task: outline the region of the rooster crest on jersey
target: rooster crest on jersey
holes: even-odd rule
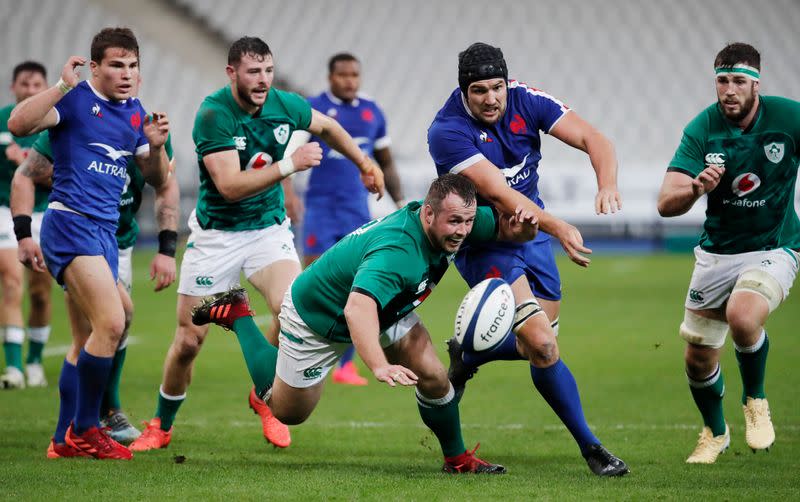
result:
[[[491,278],[485,280],[478,284],[467,293],[457,311],[455,322],[455,337],[465,350],[476,352],[492,351],[510,333],[514,318],[515,304],[513,294],[509,285],[501,279]]]

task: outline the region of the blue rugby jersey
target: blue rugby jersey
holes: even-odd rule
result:
[[[49,200],[59,202],[115,230],[119,216],[120,197],[125,187],[128,163],[134,156],[148,151],[149,145],[142,128],[146,112],[136,97],[121,101],[112,101],[98,93],[87,81],[83,81],[60,100],[55,107],[58,114],[58,124],[49,130],[54,162],[53,189]]]
[[[456,174],[485,158],[499,168],[503,173],[509,186],[523,194],[544,209],[544,204],[539,195],[538,186],[538,165],[541,158],[541,132],[549,133],[553,126],[570,110],[562,102],[546,93],[511,79],[508,84],[508,96],[505,114],[498,123],[491,126],[484,124],[472,116],[459,89],[455,90],[437,114],[428,131],[428,146],[439,175],[450,172]],[[490,205],[484,200],[480,200],[480,205]]]
[[[316,110],[337,120],[367,155],[374,156],[374,151],[388,147],[391,142],[386,130],[386,123],[383,113],[375,102],[362,96],[348,103],[337,98],[327,91],[308,99],[309,104]],[[350,161],[338,152],[332,149],[318,137],[312,137],[311,141],[318,141],[323,149],[322,163],[311,171],[308,190],[306,196],[308,203],[312,204],[316,201],[350,207],[354,206],[359,207],[366,204],[367,191],[361,182],[358,168]]]

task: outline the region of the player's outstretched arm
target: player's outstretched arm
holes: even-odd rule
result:
[[[551,130],[550,134],[565,143],[588,154],[597,179],[598,191],[595,200],[595,208],[596,214],[605,214],[614,213],[622,208],[622,199],[617,187],[617,160],[613,145],[610,140],[572,110],[561,118]]]
[[[668,171],[665,175],[658,198],[658,210],[660,215],[664,217],[678,216],[686,213],[703,194],[713,191],[719,183],[724,173],[724,166],[710,165],[695,178],[678,171]]]
[[[501,171],[487,159],[482,159],[459,173],[467,177],[476,185],[480,195],[489,201],[502,213],[510,216],[515,214],[518,206],[535,214],[540,229],[557,238],[572,261],[582,267],[588,266],[591,260],[583,254],[590,254],[591,250],[584,246],[582,237],[577,228],[538,207],[535,203],[519,192],[509,187]]]
[[[59,118],[54,106],[60,101],[62,97],[79,83],[78,67],[85,65],[86,59],[79,56],[71,56],[62,69],[61,78],[57,84],[43,92],[30,97],[18,104],[12,112],[8,122],[9,131],[16,136],[27,136],[54,126],[58,123]]]
[[[150,265],[150,279],[156,281],[153,289],[157,292],[163,290],[173,283],[176,277],[176,264],[175,257],[177,246],[177,230],[179,209],[180,191],[176,176],[174,174],[174,159],[170,164],[170,171],[166,182],[155,188],[155,213],[159,232],[158,236],[159,248]]]
[[[203,162],[220,194],[229,202],[235,202],[255,195],[280,182],[286,177],[295,172],[304,171],[320,164],[322,157],[322,149],[316,141],[301,146],[292,154],[278,162],[261,169],[249,169],[242,172],[237,151],[232,149],[208,154],[203,157]]]
[[[48,185],[52,177],[53,165],[48,159],[31,148],[29,155],[16,171],[12,180],[10,206],[14,223],[14,230],[18,243],[18,258],[26,266],[37,272],[42,272],[46,271],[40,247],[31,237],[31,216],[33,211],[35,199],[35,184]]]
[[[384,177],[386,190],[392,198],[398,208],[403,207],[406,202],[395,163],[389,147],[374,150],[374,156],[383,173]]]
[[[308,131],[324,140],[332,148],[339,152],[354,163],[361,173],[362,181],[369,191],[378,194],[379,198],[383,196],[384,184],[384,174],[374,161],[360,149],[351,136],[337,121],[315,110],[312,110],[312,119]]]
[[[408,386],[416,385],[418,378],[411,370],[400,365],[390,365],[379,342],[380,326],[378,315],[378,308],[374,299],[367,295],[356,292],[351,292],[344,310],[344,313],[352,341],[357,353],[379,381],[384,382],[393,387],[397,384]]]

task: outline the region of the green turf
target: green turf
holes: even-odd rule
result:
[[[442,462],[436,441],[421,424],[411,389],[390,388],[372,381],[365,389],[329,385],[316,412],[306,424],[293,428],[293,446],[281,452],[263,442],[258,421],[245,404],[250,383],[234,336],[214,327],[197,362],[189,395],[177,418],[172,444],[167,450],[137,454],[132,462],[69,460],[47,461],[44,454],[57,414],[57,381],[62,355],[52,355],[44,360],[51,387],[0,393],[0,499],[226,499],[517,500],[527,499],[590,500],[682,500],[799,499],[800,460],[800,375],[796,364],[800,350],[800,299],[792,296],[770,320],[771,350],[766,383],[778,440],[770,453],[751,454],[745,443],[739,395],[742,391],[732,347],[726,346],[723,364],[729,391],[724,405],[732,431],[732,447],[714,466],[687,466],[683,461],[693,447],[700,425],[683,375],[682,344],[676,333],[693,261],[690,255],[596,257],[589,271],[560,260],[564,286],[560,344],[563,357],[577,378],[589,423],[604,443],[630,464],[633,474],[623,479],[598,479],[589,473],[570,436],[533,388],[526,363],[498,363],[484,367],[467,388],[461,411],[467,445],[481,441],[480,456],[507,466],[509,475],[497,477],[449,477],[438,472]],[[150,253],[137,253],[134,298],[137,306],[121,396],[132,420],[147,420],[154,412],[163,359],[174,332],[175,288],[155,295],[145,276]],[[454,311],[467,287],[453,270],[420,311],[443,358],[444,340],[451,334]],[[50,351],[69,343],[64,308],[57,293]],[[260,297],[254,303],[258,314],[267,312]]]

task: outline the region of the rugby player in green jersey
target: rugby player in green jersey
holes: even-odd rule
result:
[[[418,408],[423,421],[438,438],[445,458],[444,471],[451,473],[479,472],[504,473],[506,468],[478,459],[474,450],[467,450],[462,439],[457,398],[444,367],[436,355],[429,334],[414,311],[428,296],[441,279],[462,243],[499,239],[521,241],[531,240],[537,232],[537,222],[533,212],[518,209],[516,215],[496,217],[489,207],[477,207],[475,186],[463,176],[446,174],[433,181],[424,202],[413,202],[386,217],[368,223],[342,239],[297,277],[284,297],[280,313],[280,342],[277,348],[264,338],[253,320],[244,289],[237,289],[209,299],[194,310],[193,322],[202,325],[212,322],[236,332],[249,371],[259,394],[269,405],[276,417],[285,423],[298,424],[306,421],[320,399],[326,375],[345,351],[352,345],[377,379],[393,387],[397,385],[415,386]]]
[[[775,436],[764,388],[765,373],[769,342],[764,326],[768,317],[786,298],[797,274],[800,245],[800,225],[793,201],[800,154],[800,102],[780,97],[759,95],[760,55],[756,49],[745,43],[732,43],[717,54],[715,62],[717,102],[704,110],[684,128],[683,137],[667,172],[659,195],[658,210],[665,218],[686,213],[701,196],[707,195],[706,220],[699,244],[695,249],[696,262],[685,302],[685,314],[679,332],[687,342],[685,361],[690,390],[705,424],[695,449],[687,459],[688,463],[713,463],[730,444],[730,433],[723,414],[722,399],[725,387],[719,362],[720,351],[729,332],[733,340],[743,386],[742,399],[746,427],[745,440],[753,451],[767,449],[774,443]]]
[[[5,152],[0,154],[0,283],[2,287],[2,295],[0,303],[0,332],[2,336],[6,367],[0,378],[0,389],[22,388],[26,385],[33,387],[42,387],[48,385],[41,362],[43,349],[50,335],[51,297],[52,280],[49,273],[32,271],[27,273],[27,284],[30,301],[30,310],[28,321],[29,350],[23,374],[22,345],[25,337],[22,306],[24,268],[17,258],[17,243],[14,235],[10,204],[11,181],[15,171],[27,156],[37,136],[17,137],[8,132],[7,122],[15,103],[0,109],[0,148]],[[27,61],[14,67],[11,88],[18,103],[47,89],[46,70],[39,62]],[[48,190],[41,188],[36,190],[32,219],[33,238],[38,242],[42,218],[47,205]]]
[[[120,199],[120,216],[116,237],[119,253],[118,276],[118,287],[125,313],[125,327],[121,341],[114,356],[111,373],[101,408],[101,424],[109,429],[107,434],[120,443],[127,444],[139,437],[140,432],[132,426],[122,408],[120,400],[120,384],[123,367],[127,352],[128,336],[134,309],[131,293],[133,282],[132,251],[139,234],[139,227],[135,217],[141,205],[143,190],[146,182],[141,170],[134,161],[128,167],[125,187]],[[163,185],[155,187],[155,212],[158,229],[159,248],[150,265],[150,278],[156,281],[154,291],[161,291],[174,282],[176,275],[175,253],[176,249],[178,210],[180,193],[176,177],[171,174],[175,171],[171,138],[168,137],[165,148],[170,164],[170,175]],[[42,133],[34,143],[28,156],[16,174],[13,182],[15,187],[26,182],[22,177],[30,178],[29,187],[31,182],[49,186],[53,167],[53,160],[48,133]],[[90,336],[91,326],[82,315],[82,322],[75,327],[80,329],[83,343]],[[74,344],[70,349],[75,358],[83,344]],[[78,312],[69,294],[65,292],[68,306]],[[21,185],[15,192],[24,189]]]
[[[285,207],[281,182],[294,172],[306,170],[320,164],[322,150],[317,142],[305,144],[284,160],[285,149],[293,130],[306,130],[319,137],[354,163],[360,169],[362,182],[370,191],[382,193],[383,177],[381,170],[336,121],[312,109],[303,97],[273,87],[274,65],[270,47],[259,38],[244,37],[231,44],[226,71],[231,83],[206,97],[196,115],[193,134],[198,160],[200,186],[197,206],[189,218],[190,235],[180,270],[177,313],[178,324],[173,342],[167,354],[155,414],[140,438],[132,443],[131,450],[142,451],[166,447],[170,443],[173,422],[189,386],[193,365],[209,328],[191,323],[191,310],[201,303],[204,296],[225,291],[238,282],[242,272],[264,297],[275,315],[268,336],[277,341],[277,317],[284,294],[294,278],[301,272]],[[268,408],[252,391],[248,399],[250,407],[261,417],[263,434],[274,446],[287,447],[291,441],[288,428],[273,417]]]

